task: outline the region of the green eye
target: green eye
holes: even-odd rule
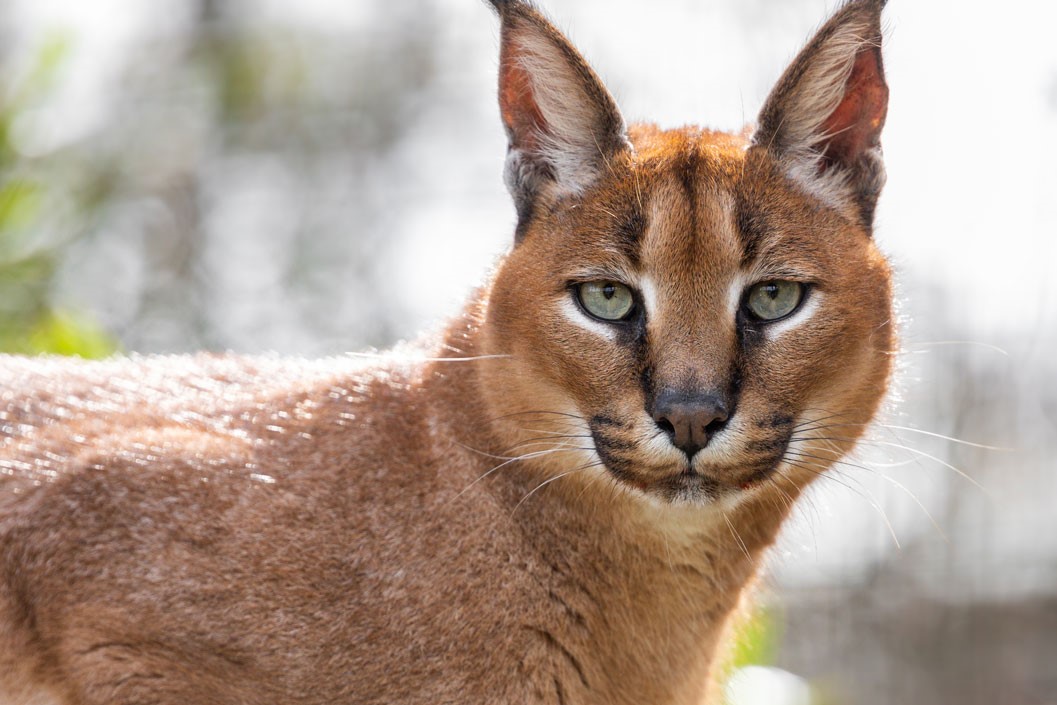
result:
[[[619,321],[627,318],[634,308],[634,297],[630,288],[620,283],[608,281],[585,282],[577,286],[576,291],[580,302],[584,309],[593,316],[606,321]]]
[[[746,305],[753,316],[764,321],[773,321],[787,316],[797,308],[803,298],[804,286],[799,282],[777,280],[759,283],[750,288],[746,300]]]

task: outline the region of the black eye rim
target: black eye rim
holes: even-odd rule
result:
[[[619,326],[629,324],[637,317],[641,307],[641,298],[639,292],[633,287],[615,278],[596,278],[598,279],[574,280],[567,283],[567,288],[579,309],[586,315],[592,319],[604,323]],[[608,283],[617,284],[628,289],[632,297],[632,306],[624,316],[618,319],[609,319],[600,317],[591,312],[583,302],[580,292],[582,286],[594,283]]]
[[[814,287],[813,283],[792,279],[771,278],[758,281],[748,286],[744,289],[740,308],[747,317],[754,322],[761,324],[771,324],[785,320],[797,313],[808,299],[810,294]],[[758,316],[749,306],[750,294],[759,286],[780,282],[794,284],[799,287],[800,296],[795,306],[787,313],[777,318],[769,319]]]

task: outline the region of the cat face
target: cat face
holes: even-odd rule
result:
[[[792,438],[805,436],[811,419],[839,419],[836,446],[846,447],[877,408],[888,372],[892,335],[888,267],[864,228],[804,197],[765,152],[729,136],[689,129],[665,133],[646,128],[632,130],[635,152],[581,198],[537,215],[498,275],[489,304],[492,322],[515,362],[520,411],[572,413],[580,421],[532,419],[528,426],[552,425],[556,435],[579,430],[586,464],[596,457],[603,471],[630,487],[661,499],[699,501],[742,490],[772,478],[786,459],[795,465],[783,468],[801,483],[817,458],[834,458],[832,447],[789,451]],[[671,412],[673,399],[690,409]]]
[[[761,113],[760,126],[751,138],[690,128],[666,131],[643,125],[626,130],[610,96],[564,38],[529,8],[505,6],[499,104],[511,139],[506,178],[519,212],[517,244],[498,272],[487,301],[490,350],[506,356],[489,384],[497,417],[508,419],[509,453],[548,456],[568,473],[599,473],[640,494],[669,502],[699,503],[769,485],[794,494],[853,445],[881,401],[889,369],[893,336],[889,269],[870,235],[873,210],[883,179],[878,142],[887,100],[878,46],[880,3],[854,2],[827,24],[782,78]]]

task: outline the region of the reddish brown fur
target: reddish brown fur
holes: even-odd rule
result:
[[[467,702],[631,705],[700,702],[724,625],[798,495],[823,469],[851,448],[884,394],[892,345],[889,272],[863,219],[815,198],[789,175],[785,155],[770,144],[695,128],[665,131],[643,124],[624,133],[601,84],[583,87],[610,146],[601,153],[605,167],[581,194],[564,193],[545,168],[511,184],[532,207],[518,244],[440,340],[375,360],[339,359],[316,362],[228,357],[142,358],[93,363],[9,358],[0,367],[5,410],[0,413],[0,703],[420,703]],[[692,462],[704,485],[678,485],[689,461],[667,442],[648,412],[651,388],[724,389],[738,400],[728,425]],[[639,331],[592,321],[575,308],[573,283],[592,278],[633,280],[653,307]],[[812,283],[805,315],[769,328],[740,319],[739,292],[757,281],[793,277]],[[537,13],[514,1],[500,10],[542,28],[547,41],[564,41]],[[529,93],[502,97],[508,125],[536,109]],[[561,49],[577,81],[597,80],[569,44]],[[826,419],[839,431],[818,439],[792,425]],[[861,0],[843,12],[879,13],[879,3]],[[613,455],[601,466],[596,444],[608,443]]]

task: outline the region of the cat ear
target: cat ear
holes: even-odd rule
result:
[[[880,139],[887,111],[888,89],[884,76],[881,51],[882,34],[880,16],[886,0],[852,0],[844,5],[816,34],[785,72],[767,100],[758,120],[758,128],[753,139],[754,146],[768,150],[779,159],[788,176],[812,194],[838,209],[854,208],[867,228],[872,224],[874,208],[885,178]]]
[[[522,0],[490,0],[501,17],[501,41],[499,75],[499,106],[509,142],[504,179],[514,199],[520,220],[525,221],[530,215],[533,202],[540,196],[555,198],[582,193],[604,171],[616,153],[629,148],[624,121],[610,93],[572,44],[529,3]]]

